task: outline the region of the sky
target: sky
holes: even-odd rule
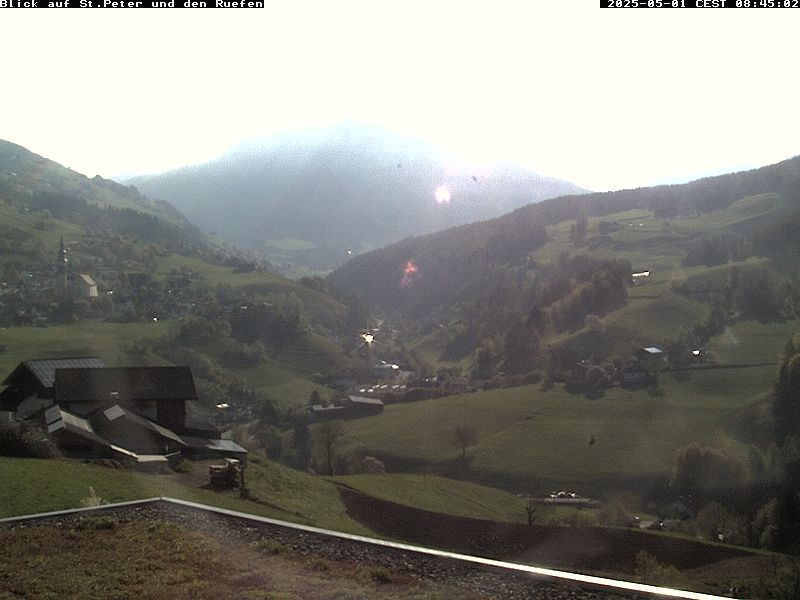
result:
[[[800,81],[796,74],[800,10],[692,9],[601,10],[598,0],[472,0],[266,1],[265,9],[4,10],[0,22],[0,55],[4,60],[0,97],[0,136],[89,176],[156,172],[213,159],[246,139],[347,122],[373,125],[435,144],[460,159],[473,162],[516,161],[544,175],[564,178],[595,192],[676,182],[770,164],[800,154]]]

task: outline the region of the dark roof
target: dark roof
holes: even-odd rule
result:
[[[191,372],[188,367],[172,367],[115,367],[99,369],[85,368],[73,368],[57,369],[55,377],[55,393],[57,402],[109,400],[114,402],[140,400],[195,400],[197,396]]]
[[[71,368],[79,368],[84,369],[105,367],[105,363],[99,357],[74,357],[72,358],[56,358],[29,360],[19,364],[3,382],[4,385],[9,385],[15,378],[21,374],[22,370],[27,370],[38,380],[43,387],[48,388],[52,387],[54,383],[56,369]]]
[[[100,445],[108,447],[110,446],[109,442],[97,435],[89,422],[66,411],[57,406],[53,406],[45,411],[45,419],[47,426],[48,433],[52,434],[62,429],[80,436]]]
[[[224,439],[211,439],[192,436],[183,436],[182,439],[190,449],[199,450],[208,450],[218,452],[248,454],[247,450],[232,440]]]
[[[122,420],[155,433],[161,437],[169,439],[185,446],[185,442],[177,435],[172,431],[134,413],[125,409],[118,405],[115,405],[104,410],[96,411],[91,417],[100,430],[109,430],[109,425],[119,420]]]
[[[384,406],[384,402],[379,399],[365,397],[355,396],[347,396],[351,404],[360,405],[380,406]]]

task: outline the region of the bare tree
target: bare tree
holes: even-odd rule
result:
[[[343,422],[339,420],[334,421],[326,421],[320,424],[314,429],[313,436],[317,447],[321,449],[325,457],[329,474],[334,476],[334,468],[333,461],[336,447],[345,435]]]
[[[476,431],[473,427],[466,425],[459,425],[454,428],[451,433],[451,445],[461,449],[461,458],[465,456],[467,448],[478,444],[478,435]]]

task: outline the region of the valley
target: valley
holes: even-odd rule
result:
[[[423,511],[426,519],[468,519],[552,528],[631,528],[649,553],[665,560],[652,537],[666,534],[785,552],[793,551],[779,495],[795,472],[791,442],[776,439],[776,376],[794,377],[790,364],[796,347],[786,343],[800,330],[800,288],[792,226],[797,220],[798,159],[754,171],[676,186],[544,200],[497,218],[409,238],[371,252],[358,253],[327,277],[285,278],[272,264],[200,232],[168,204],[147,199],[134,188],[85,178],[9,144],[0,171],[2,290],[0,294],[0,367],[7,374],[26,359],[98,356],[109,366],[189,365],[198,396],[187,408],[190,416],[216,425],[249,451],[248,500],[198,487],[207,464],[183,464],[194,475],[148,475],[62,460],[37,462],[45,489],[23,475],[32,459],[0,458],[0,467],[13,483],[2,498],[5,516],[79,505],[91,488],[106,502],[163,494],[365,535],[414,536],[362,512],[370,504]],[[564,489],[595,502],[590,509],[531,503]],[[366,396],[375,410],[338,420],[328,416]],[[309,251],[301,238],[267,238],[275,249]],[[86,274],[97,288],[81,297],[76,282]],[[622,572],[635,576],[630,555]],[[681,565],[687,573],[703,564]]]

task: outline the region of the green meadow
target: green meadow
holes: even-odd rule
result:
[[[241,500],[236,490],[221,493],[197,488],[197,482],[204,479],[206,466],[202,463],[185,463],[194,473],[188,476],[172,474],[150,474],[129,470],[116,470],[72,460],[19,459],[0,457],[0,477],[4,482],[0,494],[0,518],[80,507],[89,500],[91,489],[100,501],[110,503],[164,496],[341,531],[374,536],[372,532],[348,516],[337,488],[342,485],[377,498],[443,514],[507,522],[525,523],[527,501],[510,493],[477,484],[430,475],[376,474],[321,478],[287,468],[254,455],[247,468],[247,483],[251,496],[250,500]],[[539,506],[536,514],[537,524],[556,524],[568,521],[577,509]],[[589,509],[582,512],[595,513]]]
[[[150,355],[143,356],[137,348],[137,341],[150,340],[163,336],[168,330],[169,324],[163,321],[142,323],[126,324],[88,320],[77,324],[55,325],[43,328],[33,327],[16,327],[0,328],[0,343],[6,346],[5,352],[0,352],[0,372],[4,378],[23,360],[46,357],[50,358],[93,355],[101,357],[108,365],[164,364],[164,361]]]
[[[583,493],[595,493],[627,482],[668,478],[675,450],[693,441],[741,452],[742,445],[726,428],[729,416],[752,405],[770,387],[774,371],[772,367],[732,370],[723,370],[661,375],[660,395],[650,395],[646,390],[632,391],[611,387],[601,399],[591,400],[582,395],[569,393],[559,386],[544,392],[537,386],[502,389],[419,402],[387,406],[382,414],[347,423],[349,442],[392,463],[420,472],[453,473],[468,480],[485,482],[522,493],[531,482],[542,482],[551,487],[573,487]],[[479,444],[467,450],[467,461],[459,461],[460,450],[449,442],[451,431],[456,425],[469,425],[478,432]]]

